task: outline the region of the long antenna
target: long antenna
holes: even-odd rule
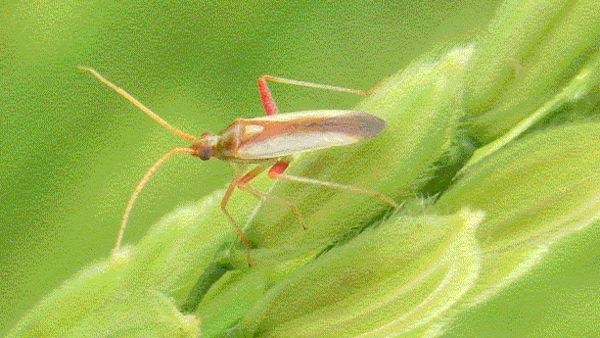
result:
[[[178,136],[184,138],[193,142],[198,140],[193,136],[188,134],[173,127],[168,123],[132,96],[124,90],[114,84],[105,78],[92,68],[81,66],[77,66],[78,69],[89,72],[100,81],[129,101],[161,125],[169,130]]]
[[[149,180],[149,179],[162,164],[170,157],[174,154],[179,153],[186,153],[191,155],[195,152],[189,148],[174,148],[165,155],[160,159],[149,169],[141,180],[131,196],[123,216],[119,232],[115,246],[113,250],[113,256],[116,254],[120,247],[129,216],[131,212],[133,206],[138,197],[139,194]]]

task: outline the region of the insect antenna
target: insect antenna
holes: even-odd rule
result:
[[[120,248],[124,233],[132,208],[140,193],[151,177],[166,160],[174,154],[180,153],[184,153],[192,155],[196,152],[189,148],[174,148],[157,161],[146,173],[137,186],[130,198],[123,216],[119,232],[113,252],[113,256],[117,253]],[[81,66],[76,68],[90,73],[97,79],[113,90],[132,103],[158,123],[178,136],[193,142],[197,141],[197,138],[173,127],[168,123],[128,93],[105,78],[92,68]]]
[[[195,152],[189,148],[174,148],[166,154],[160,159],[148,170],[144,176],[140,181],[131,196],[128,203],[123,216],[119,232],[115,246],[113,250],[113,256],[117,253],[120,247],[124,233],[128,220],[130,214],[134,204],[137,199],[139,194],[142,190],[150,178],[163,163],[170,157],[174,154],[180,153],[184,153],[192,155]]]
[[[161,125],[172,132],[178,136],[193,142],[197,140],[197,138],[173,127],[168,123],[124,90],[114,84],[105,78],[92,68],[81,66],[77,66],[78,69],[91,73],[93,76],[113,90],[132,103],[141,110]]]

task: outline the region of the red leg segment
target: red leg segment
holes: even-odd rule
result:
[[[278,110],[266,82],[266,78],[267,77],[263,76],[259,78],[258,83],[259,90],[262,103],[267,116],[274,115],[278,114]]]
[[[269,169],[268,176],[273,179],[278,177],[280,175],[287,169],[290,163],[290,159],[284,159],[282,160],[281,160],[276,163]]]

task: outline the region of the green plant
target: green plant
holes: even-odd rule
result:
[[[199,335],[272,336],[441,335],[456,316],[498,293],[529,271],[559,238],[597,222],[596,196],[600,185],[597,175],[600,126],[596,122],[600,60],[597,39],[600,27],[597,2],[532,2],[510,1],[502,5],[489,29],[476,43],[418,61],[388,79],[356,108],[385,117],[389,125],[384,135],[359,146],[306,155],[289,168],[294,174],[375,189],[406,203],[402,211],[396,213],[373,198],[320,188],[258,180],[257,186],[279,196],[294,196],[311,229],[302,232],[291,212],[265,202],[257,207],[251,197],[236,196],[231,205],[240,224],[249,218],[247,232],[256,247],[251,253],[256,266],[247,269],[240,240],[233,235],[223,236],[219,231],[228,224],[218,209],[221,192],[216,192],[196,204],[181,208],[154,225],[144,239],[115,258],[87,268],[41,302],[15,327],[10,336],[195,336]],[[182,306],[192,309],[199,305],[192,315],[181,313]],[[193,289],[199,279],[211,288]]]

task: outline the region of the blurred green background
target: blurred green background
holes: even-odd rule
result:
[[[145,1],[73,1],[29,2],[5,1],[1,10],[0,64],[2,75],[0,128],[2,144],[0,174],[2,193],[0,271],[0,334],[6,332],[21,315],[44,295],[82,267],[109,254],[114,242],[123,210],[137,181],[158,158],[172,147],[187,145],[87,74],[74,69],[78,64],[92,67],[128,91],[176,127],[197,135],[206,130],[218,132],[236,117],[253,117],[263,115],[255,81],[262,74],[363,89],[368,89],[387,75],[395,73],[420,55],[470,42],[486,25],[498,5],[498,1],[245,1],[149,3]],[[137,241],[152,222],[176,207],[195,200],[229,182],[232,171],[227,164],[182,157],[169,163],[153,178],[134,209],[124,242]],[[271,88],[282,112],[309,109],[342,109],[350,107],[359,99],[350,96],[273,84]],[[483,324],[476,317],[458,324],[457,330]],[[504,318],[493,311],[482,314],[491,318]],[[492,308],[505,308],[509,300]]]

